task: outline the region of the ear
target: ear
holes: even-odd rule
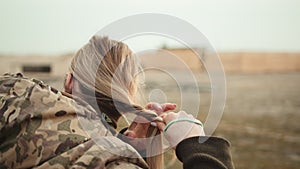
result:
[[[65,92],[70,93],[68,94],[72,94],[72,88],[74,87],[74,83],[73,76],[71,73],[68,73],[66,76],[64,86]]]

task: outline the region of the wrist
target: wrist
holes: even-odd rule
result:
[[[203,127],[203,125],[200,121],[196,119],[184,118],[178,118],[180,119],[176,119],[169,122],[167,124],[163,131],[164,133],[167,132],[167,131],[170,126],[175,124],[176,123],[184,122],[188,122],[196,124],[202,127]]]
[[[204,136],[205,134],[203,130],[202,123],[197,120],[198,121],[191,119],[187,120],[183,118],[180,120],[176,120],[173,122],[168,123],[169,125],[169,127],[165,127],[164,131],[164,135],[166,139],[167,139],[171,146],[171,147],[175,148],[178,143],[187,138],[198,136]]]

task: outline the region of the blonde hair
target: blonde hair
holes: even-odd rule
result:
[[[140,69],[140,65],[137,61],[136,57],[126,44],[105,37],[94,35],[89,42],[76,53],[71,63],[70,70],[74,78],[79,82],[81,91],[80,95],[97,110],[99,108],[101,113],[105,113],[112,121],[112,125],[116,128],[117,126],[117,122],[122,112],[128,112],[140,115],[151,121],[158,115],[156,113],[145,109],[136,103],[136,96],[138,88],[138,78],[136,77]],[[160,155],[147,159],[149,165],[151,169],[159,169],[162,164],[162,153]],[[157,131],[154,135],[158,135],[161,132]],[[154,129],[151,126],[149,132]],[[155,144],[159,144],[156,140]],[[152,146],[157,148],[157,145]],[[92,101],[96,100],[96,102]]]
[[[149,126],[146,136],[148,138],[150,137],[151,139],[147,139],[147,143],[146,154],[147,158],[146,160],[148,164],[150,169],[160,169],[164,168],[163,148],[162,141],[162,137],[161,133],[158,129],[158,128],[151,126]]]

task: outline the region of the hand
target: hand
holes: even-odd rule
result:
[[[171,124],[168,129],[164,132],[166,138],[172,147],[175,148],[178,143],[187,138],[198,136],[204,136],[205,134],[202,126],[191,121],[198,120],[191,115],[183,111],[181,111],[177,113],[172,112],[168,113],[164,113],[160,116],[163,118],[163,122],[156,122],[159,129],[162,131],[164,130],[167,124],[174,120],[185,119],[189,119],[190,121],[177,121]]]
[[[160,104],[155,102],[151,102],[147,104],[145,108],[149,110],[153,110],[154,111],[159,115],[160,115],[164,112],[166,112],[170,110],[175,110],[177,105],[173,103],[168,103]]]
[[[147,121],[144,117],[138,116],[132,121],[132,122],[128,128],[124,133],[124,138],[122,139],[136,148],[136,149],[140,151],[144,150],[146,146],[145,144],[146,142],[142,139],[145,138],[146,138],[146,134],[148,129],[150,125],[150,122],[145,122]],[[156,112],[159,115],[166,111],[173,110],[176,108],[176,104],[168,103],[163,104],[155,103],[149,103],[146,105],[146,109],[152,110]],[[142,138],[140,139],[135,139],[137,138]]]

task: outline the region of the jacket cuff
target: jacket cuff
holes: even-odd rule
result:
[[[198,137],[193,137],[185,139],[178,144],[176,148],[176,154],[179,160],[185,165],[189,165],[192,163],[202,164],[209,163],[212,165],[226,166],[228,168],[233,168],[233,166],[230,151],[229,152],[230,143],[226,140],[222,138],[215,137],[211,137],[202,136]],[[190,160],[193,159],[195,160]]]

